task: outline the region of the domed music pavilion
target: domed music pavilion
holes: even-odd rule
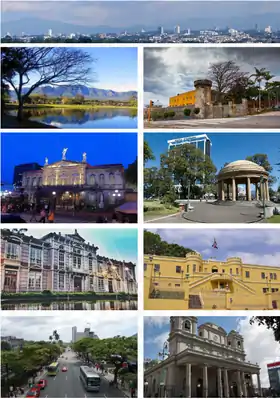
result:
[[[221,169],[217,176],[218,190],[218,199],[221,201],[236,201],[239,199],[238,192],[238,188],[239,184],[245,185],[245,197],[246,201],[258,200],[269,201],[269,184],[268,186],[269,173],[261,166],[253,162],[246,160],[240,160],[229,163]],[[251,184],[255,185],[255,198],[252,198]]]

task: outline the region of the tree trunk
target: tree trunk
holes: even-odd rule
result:
[[[114,383],[117,384],[117,381],[118,371],[116,368],[114,371]]]
[[[17,113],[17,117],[18,121],[22,121],[23,119],[23,100],[21,99],[19,99],[19,101]]]

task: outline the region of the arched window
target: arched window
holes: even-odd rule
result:
[[[38,180],[38,186],[41,186],[42,184],[42,177],[39,177]]]
[[[185,330],[190,331],[191,327],[191,325],[190,321],[186,320],[184,322],[184,328]]]
[[[100,186],[103,186],[105,181],[105,177],[104,174],[100,174],[99,177],[99,182]]]
[[[113,173],[110,173],[109,176],[109,182],[110,184],[114,184],[115,182],[115,177]]]
[[[218,273],[218,268],[214,266],[212,269],[212,273]]]
[[[79,174],[73,174],[72,177],[72,184],[75,185],[79,184]]]
[[[89,177],[89,184],[91,185],[95,185],[96,183],[96,176],[93,174],[92,173]]]
[[[99,203],[103,203],[104,201],[104,196],[102,192],[100,193],[99,194]]]
[[[89,271],[92,271],[93,263],[92,255],[91,252],[88,256],[89,267]]]
[[[32,186],[36,186],[37,182],[37,178],[35,176],[32,180]]]

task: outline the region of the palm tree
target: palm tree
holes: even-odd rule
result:
[[[266,87],[265,85],[267,92],[268,97],[268,101],[269,109],[271,105],[270,102],[270,93],[269,86],[270,82],[269,82],[274,76],[273,74],[272,76],[268,70],[264,75],[264,79],[266,82]]]
[[[259,68],[254,67],[255,69],[255,73],[248,78],[253,77],[255,78],[255,82],[258,82],[259,94],[259,111],[261,108],[261,82],[266,79],[266,75],[271,73],[264,68],[257,69]]]

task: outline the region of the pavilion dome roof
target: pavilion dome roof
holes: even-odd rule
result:
[[[227,165],[220,170],[219,175],[229,174],[233,174],[237,172],[241,172],[256,173],[261,174],[268,175],[268,172],[261,166],[251,161],[245,160],[239,160],[232,162]]]

